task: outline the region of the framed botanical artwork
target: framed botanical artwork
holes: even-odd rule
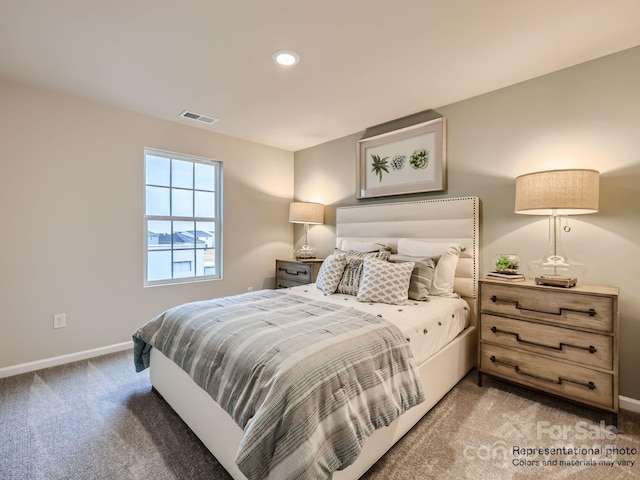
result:
[[[444,191],[446,186],[445,129],[445,118],[441,117],[433,120],[381,134],[358,141],[357,150],[356,198],[361,199],[394,195]]]

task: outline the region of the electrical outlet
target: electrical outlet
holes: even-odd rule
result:
[[[58,314],[54,314],[53,317],[53,327],[54,329],[58,328],[62,328],[66,327],[66,315],[65,313],[62,313]]]
[[[253,287],[248,287],[247,290],[247,292],[251,292],[253,291]]]

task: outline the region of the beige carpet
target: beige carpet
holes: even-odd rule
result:
[[[0,480],[74,480],[179,479],[202,480],[227,480],[231,478],[163,400],[150,391],[148,372],[135,374],[131,352],[124,352],[0,380]],[[475,386],[476,374],[471,372],[381,460],[362,478],[370,480],[453,479],[617,479],[640,478],[640,415],[622,411],[619,420],[620,433],[616,434],[600,427],[600,416],[592,411],[486,378],[483,389]],[[551,447],[565,448],[554,452],[525,452],[525,448],[542,449]],[[572,446],[586,448],[577,452],[567,451]],[[513,465],[526,460],[539,464]],[[610,462],[612,466],[598,466],[598,462]],[[606,452],[607,445],[618,451]],[[633,466],[617,462],[636,462]]]
[[[591,410],[484,377],[484,388],[476,385],[477,375],[474,371],[464,379],[393,448],[392,452],[376,464],[363,478],[396,480],[413,479],[484,479],[488,480],[533,478],[540,479],[625,479],[640,478],[640,414],[623,411],[619,418],[619,433],[599,422],[611,420]],[[607,452],[606,446],[619,450]],[[571,451],[571,447],[580,447],[579,451]],[[625,453],[620,452],[625,448],[633,449]],[[632,467],[621,462],[634,462]],[[598,466],[601,461],[610,466]]]

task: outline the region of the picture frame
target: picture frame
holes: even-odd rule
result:
[[[436,119],[366,138],[357,142],[356,198],[361,199],[428,192],[440,192],[446,190],[445,118],[441,117]]]

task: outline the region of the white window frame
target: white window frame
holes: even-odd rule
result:
[[[216,280],[222,279],[222,251],[223,247],[222,243],[223,181],[223,161],[145,147],[143,158],[143,279],[144,287],[178,284]],[[193,216],[170,216],[147,215],[147,198],[146,189],[148,185],[146,181],[146,162],[147,154],[166,158],[210,165],[216,169],[214,192],[215,196],[214,217],[195,217],[195,211]],[[214,223],[215,227],[214,238],[214,260],[215,274],[156,280],[148,280],[148,254],[149,248],[148,221],[189,221]],[[170,250],[173,254],[175,248],[171,245]],[[194,185],[193,190],[197,191]]]

